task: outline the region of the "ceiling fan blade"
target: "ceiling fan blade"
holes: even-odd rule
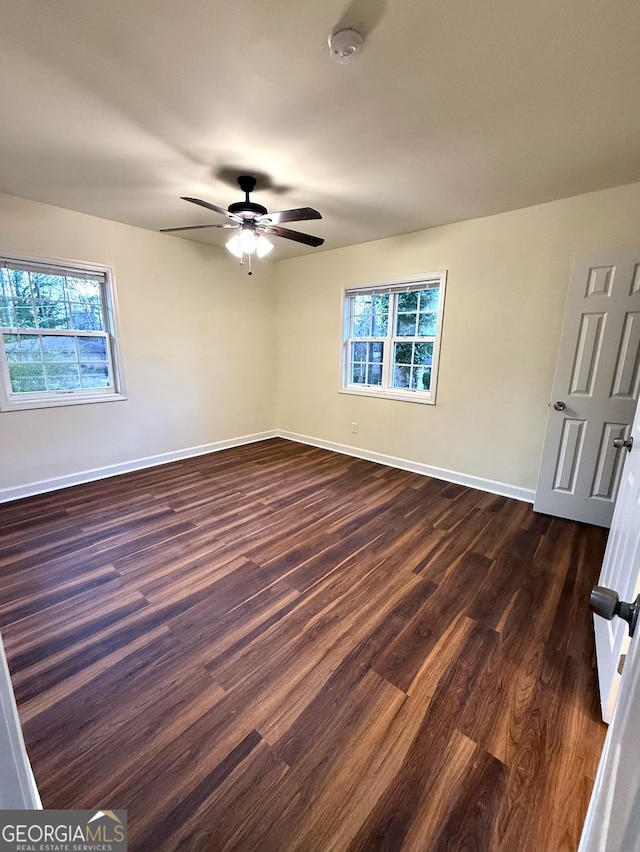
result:
[[[311,235],[306,234],[296,231],[274,225],[259,225],[261,229],[266,231],[266,233],[296,241],[311,246],[316,247],[320,246],[324,243],[324,239]]]
[[[286,222],[300,221],[312,219],[321,219],[322,215],[315,209],[308,207],[300,208],[269,213],[259,219],[260,223],[267,223],[278,224]]]
[[[180,231],[204,229],[214,228],[217,229],[234,229],[241,226],[238,224],[211,224],[207,225],[191,226],[186,226],[170,228],[166,228],[158,229],[162,232],[168,233],[173,232]]]
[[[237,222],[243,222],[242,218],[232,213],[225,209],[203,200],[190,197],[181,197],[182,200],[185,200],[211,210]]]

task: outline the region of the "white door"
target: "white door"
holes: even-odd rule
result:
[[[614,438],[627,438],[637,402],[640,380],[640,249],[635,251],[617,251],[576,258],[573,266],[550,406],[550,410],[534,507],[536,511],[603,526],[610,524],[624,460],[624,451],[613,449]]]
[[[629,655],[622,678],[619,699],[607,735],[588,811],[578,852],[640,852],[640,632],[640,626],[632,639]]]
[[[638,407],[630,432],[633,443],[630,453],[625,449],[620,450],[620,454],[625,456],[621,482],[598,585],[617,591],[621,600],[632,602],[640,591],[640,407]],[[597,665],[603,720],[610,722],[620,683],[618,668],[621,655],[626,653],[629,643],[627,624],[619,618],[608,621],[594,614]]]

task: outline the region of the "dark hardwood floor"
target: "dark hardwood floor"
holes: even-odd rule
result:
[[[576,849],[605,733],[598,710],[588,592],[597,579],[605,542],[604,530],[535,514],[527,504],[281,440],[272,440],[0,506],[0,623],[28,748],[44,805],[49,808],[127,808],[132,850],[503,850],[507,852],[554,852]]]

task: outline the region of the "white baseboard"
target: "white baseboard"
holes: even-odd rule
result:
[[[12,501],[76,485],[98,480],[193,457],[207,454],[251,443],[258,442],[280,436],[277,431],[272,430],[253,434],[137,459],[126,462],[39,481],[20,486],[0,489],[0,503]]]
[[[278,431],[277,435],[282,438],[374,462],[380,464],[447,481],[491,493],[529,503],[534,503],[535,491],[493,480],[436,467],[375,452],[365,450],[348,445],[344,445],[286,431]]]
[[[432,477],[495,494],[530,503],[534,503],[535,491],[501,482],[445,469],[333,442],[281,430],[270,430],[262,432],[133,460],[126,462],[30,483],[25,485],[0,489],[0,503],[8,502],[77,485],[198,456],[277,437],[313,446],[415,473]]]

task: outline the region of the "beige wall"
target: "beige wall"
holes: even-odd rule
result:
[[[0,194],[0,253],[16,255],[28,254],[97,262],[115,266],[121,336],[120,345],[128,395],[126,401],[0,413],[0,489],[12,487],[269,430],[275,427],[274,374],[273,264],[262,263],[251,278],[224,250]]]
[[[278,426],[285,431],[535,490],[572,257],[576,253],[640,245],[640,183],[490,217],[281,262],[277,267],[277,330]],[[339,394],[341,293],[344,287],[443,269],[448,273],[437,404],[432,406]],[[351,434],[351,421],[359,422],[359,434]]]
[[[0,413],[0,490],[279,428],[295,434],[530,489],[535,488],[571,262],[574,253],[640,246],[640,183],[491,217],[272,264],[260,263],[251,278],[222,250],[0,194],[0,253],[61,257],[110,264],[116,268],[123,359],[129,399],[124,402]],[[339,394],[341,292],[344,287],[442,269],[449,270],[437,404],[432,406]],[[359,422],[359,434],[350,433],[353,420]]]

